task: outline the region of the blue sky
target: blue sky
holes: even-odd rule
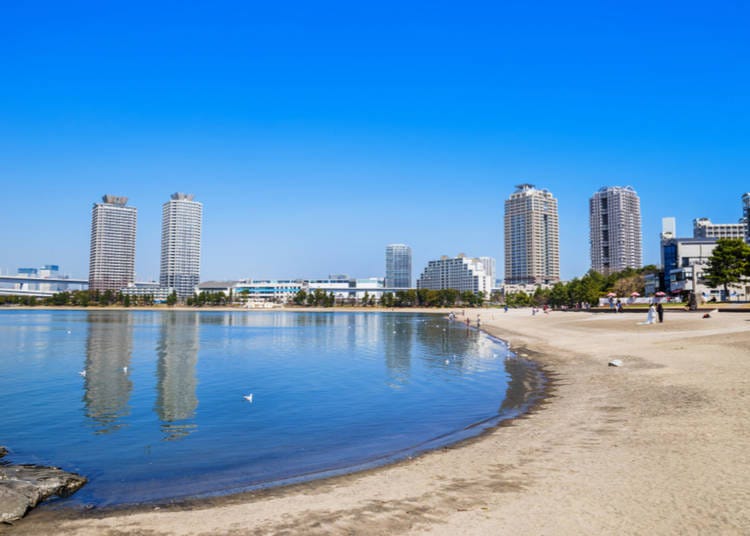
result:
[[[204,205],[202,279],[253,277],[319,277],[338,272],[360,277],[383,276],[385,244],[397,242],[413,246],[415,278],[429,259],[460,253],[495,256],[502,276],[503,203],[518,183],[529,182],[553,191],[560,204],[562,277],[571,279],[589,269],[587,203],[593,192],[604,185],[632,185],[642,198],[644,261],[658,263],[658,236],[662,216],[676,216],[680,235],[690,235],[692,218],[706,216],[717,222],[735,222],[741,215],[741,194],[750,190],[750,7],[739,2],[619,3],[490,2],[354,3],[142,2],[4,3],[0,10],[0,97],[1,271],[55,262],[71,275],[87,277],[91,205],[105,193],[128,196],[139,211],[136,266],[138,279],[158,278],[161,204],[175,191],[192,192]]]

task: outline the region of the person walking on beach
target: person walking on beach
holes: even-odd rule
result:
[[[653,324],[655,321],[654,317],[656,312],[654,305],[652,303],[649,308],[647,315],[646,325],[647,324]]]
[[[663,323],[664,310],[663,306],[661,302],[659,302],[656,306],[656,310],[658,317],[658,319],[659,323]]]

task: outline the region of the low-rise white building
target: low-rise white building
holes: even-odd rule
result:
[[[120,290],[123,295],[135,298],[140,298],[150,296],[155,303],[162,303],[166,301],[168,296],[172,293],[173,289],[161,286],[158,282],[135,282],[134,283]]]
[[[485,266],[479,258],[470,258],[460,253],[457,257],[452,258],[444,256],[437,260],[430,261],[417,282],[417,288],[434,290],[453,289],[463,292],[468,291],[475,293],[484,293],[486,297],[489,297],[493,287],[493,278],[485,270]]]
[[[714,223],[708,218],[698,218],[693,220],[693,238],[739,238],[745,240],[746,224],[743,222],[729,224],[729,223],[724,224]]]

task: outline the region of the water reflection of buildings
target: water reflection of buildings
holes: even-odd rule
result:
[[[411,369],[411,358],[413,350],[414,319],[406,318],[402,316],[384,314],[379,315],[382,319],[382,328],[385,356],[389,379],[389,385],[393,388],[399,388],[408,382]]]
[[[127,368],[130,362],[132,350],[133,328],[130,315],[126,312],[97,311],[88,313],[88,324],[87,355],[85,364],[84,399],[87,417],[93,421],[97,433],[109,433],[118,429],[122,425],[120,420],[130,412],[128,402],[132,387]]]
[[[155,410],[162,422],[161,428],[167,441],[183,438],[193,431],[197,426],[193,420],[198,403],[196,392],[197,382],[196,373],[199,345],[199,314],[195,312],[171,312],[163,314],[159,342],[157,346],[158,363],[157,368],[157,396]]]

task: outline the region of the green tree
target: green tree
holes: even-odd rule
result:
[[[167,306],[173,306],[176,304],[177,300],[177,296],[176,291],[173,290],[167,297],[166,302]]]
[[[549,303],[554,307],[560,307],[564,305],[567,305],[569,301],[568,287],[569,286],[561,282],[557,282],[552,288],[550,292],[549,299]]]
[[[535,290],[535,291],[531,299],[533,305],[539,307],[549,303],[550,294],[551,292],[549,288],[543,288],[539,285]]]
[[[303,289],[300,289],[295,295],[293,298],[293,303],[300,306],[305,304],[307,300],[308,296],[307,292]]]
[[[726,300],[729,295],[728,285],[739,282],[743,276],[750,276],[750,246],[741,239],[725,239],[718,239],[717,245],[708,261],[708,265],[704,273],[704,278],[711,288],[723,287]]]

